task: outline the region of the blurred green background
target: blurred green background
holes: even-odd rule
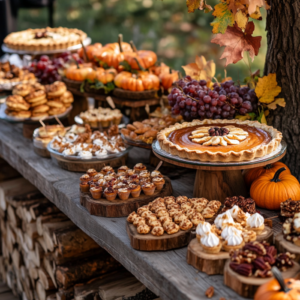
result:
[[[99,42],[103,44],[117,41],[118,34],[123,33],[124,41],[133,40],[138,48],[151,49],[157,52],[159,60],[184,73],[181,66],[193,61],[196,55],[204,55],[207,60],[214,60],[217,65],[217,75],[221,74],[224,78],[225,59],[219,59],[222,53],[222,48],[215,44],[209,43],[213,36],[210,23],[213,19],[211,13],[206,14],[198,10],[193,13],[188,13],[185,0],[71,0],[57,0],[55,6],[54,25],[82,29],[91,37],[93,42]],[[43,27],[47,26],[47,9],[20,9],[18,20],[18,30]],[[259,54],[251,65],[252,72],[260,69],[262,75],[265,59],[266,49],[265,12],[262,8],[263,21],[254,20],[256,29],[253,36],[263,36],[262,45]],[[243,81],[250,73],[247,56],[245,52],[245,58],[236,64],[227,66],[227,76],[231,76],[235,80]],[[209,4],[214,5],[220,1],[212,0]]]

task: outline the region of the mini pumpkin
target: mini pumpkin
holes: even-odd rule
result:
[[[122,71],[124,72],[121,72],[116,76],[114,81],[116,86],[123,89],[133,91],[155,90],[159,90],[160,84],[159,79],[157,76],[144,71],[140,71],[136,74],[131,73],[126,71]]]
[[[88,58],[91,62],[92,61],[94,60],[94,53],[102,48],[102,44],[98,43],[96,43],[92,45],[85,46],[85,50]],[[84,51],[83,47],[78,50],[79,57],[84,58]]]
[[[283,280],[282,276],[279,270],[275,267],[273,267],[272,272],[275,278],[275,279],[271,280],[264,284],[259,287],[254,297],[254,300],[300,300],[300,281],[290,278]]]
[[[159,75],[160,80],[161,82],[161,86],[167,91],[168,89],[172,87],[173,82],[177,81],[179,77],[178,75],[178,71],[172,70],[170,67],[168,72],[164,72]]]
[[[285,173],[291,174],[290,170],[289,169],[284,163],[280,162],[274,162],[276,163],[269,164],[265,166],[251,169],[247,170],[244,174],[244,179],[247,186],[250,187],[253,182],[261,175],[268,173],[276,174],[275,173],[276,171],[281,168],[284,167],[286,168]]]
[[[270,173],[266,173],[257,178],[252,184],[250,191],[250,195],[254,200],[256,204],[260,207],[265,208],[272,210],[276,210],[280,208],[280,203],[290,198],[293,200],[300,200],[300,185],[297,179],[292,175],[288,173],[284,172],[287,168],[283,167],[274,172],[276,174]]]
[[[81,81],[85,80],[89,73],[92,72],[93,72],[93,67],[92,69],[91,64],[87,63],[88,64],[73,65],[69,67],[65,70],[65,75],[68,79],[76,81]]]
[[[112,68],[108,69],[98,68],[97,69],[90,73],[88,75],[86,78],[92,81],[98,80],[104,84],[106,84],[113,81],[117,73],[118,72],[114,69]]]

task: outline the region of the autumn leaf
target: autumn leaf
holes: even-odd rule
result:
[[[265,5],[265,1],[263,0],[250,0],[249,2],[248,11],[249,15],[250,15],[256,12],[257,8],[257,7],[261,7]]]
[[[201,10],[205,10],[206,13],[213,10],[211,6],[206,4],[206,1],[204,0],[186,0],[186,4],[188,8],[188,12],[191,13],[195,11],[197,9]]]
[[[187,65],[182,67],[187,75],[191,76],[194,79],[199,80],[203,79],[209,81],[213,80],[212,79],[215,75],[216,70],[216,66],[214,62],[212,60],[207,62],[204,56],[196,56],[195,63],[191,63]]]
[[[275,99],[275,101],[267,105],[267,107],[270,109],[274,109],[274,111],[277,107],[277,105],[284,107],[286,106],[286,103],[284,98],[279,98]]]
[[[216,18],[215,19],[210,25],[214,27],[213,28],[212,32],[216,34],[217,33],[225,33],[226,30],[228,26],[232,26],[234,23],[234,16],[230,10],[229,11],[228,6],[226,2],[224,3],[220,3],[216,5],[213,14]]]
[[[260,109],[259,114],[257,118],[258,121],[263,124],[267,124],[267,123],[264,110],[262,107],[261,110]]]
[[[260,10],[260,9],[261,8],[257,7],[256,11],[249,16],[252,18],[258,20],[262,20],[262,16]]]
[[[217,34],[215,38],[210,42],[218,44],[221,46],[226,46],[222,55],[221,58],[226,58],[226,66],[231,63],[236,63],[242,59],[244,51],[248,51],[250,56],[253,60],[255,55],[257,55],[261,44],[261,37],[253,37],[252,34],[254,30],[254,23],[249,21],[244,32],[243,32],[235,23],[233,27],[228,27],[225,34]]]
[[[255,120],[256,116],[256,114],[254,113],[248,113],[244,115],[237,115],[236,114],[235,119],[238,119],[242,121],[249,120]]]
[[[235,21],[239,28],[244,29],[245,29],[248,21],[248,19],[247,15],[240,10],[235,14]]]
[[[260,102],[263,103],[268,104],[274,101],[275,97],[281,92],[281,87],[278,86],[276,79],[276,74],[270,74],[272,73],[268,74],[268,75],[258,79],[258,81],[257,85],[255,89],[255,92]]]
[[[230,10],[235,14],[238,12],[236,11],[242,10],[243,12],[246,11],[246,6],[244,5],[249,4],[249,0],[227,0],[228,8]]]

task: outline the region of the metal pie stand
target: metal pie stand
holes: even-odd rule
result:
[[[219,200],[223,203],[226,197],[239,195],[248,196],[249,194],[244,181],[241,170],[255,168],[264,166],[279,161],[286,153],[287,144],[283,140],[275,151],[267,155],[250,161],[232,162],[228,162],[224,163],[220,162],[206,162],[189,160],[172,155],[161,149],[160,145],[158,141],[154,141],[152,145],[152,149],[154,153],[159,159],[171,164],[178,166],[197,170],[195,180],[193,193],[194,197],[204,197],[210,200]]]

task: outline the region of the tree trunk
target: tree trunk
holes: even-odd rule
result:
[[[299,53],[300,41],[300,3],[296,0],[271,0],[271,10],[268,10],[266,31],[268,31],[267,35],[268,47],[264,73],[266,75],[270,73],[276,73],[278,85],[283,89],[280,97],[285,98],[286,104],[285,108],[279,107],[268,117],[268,122],[283,133],[283,137],[287,143],[287,153],[283,160],[288,166],[293,174],[300,180],[300,87],[300,57]]]

